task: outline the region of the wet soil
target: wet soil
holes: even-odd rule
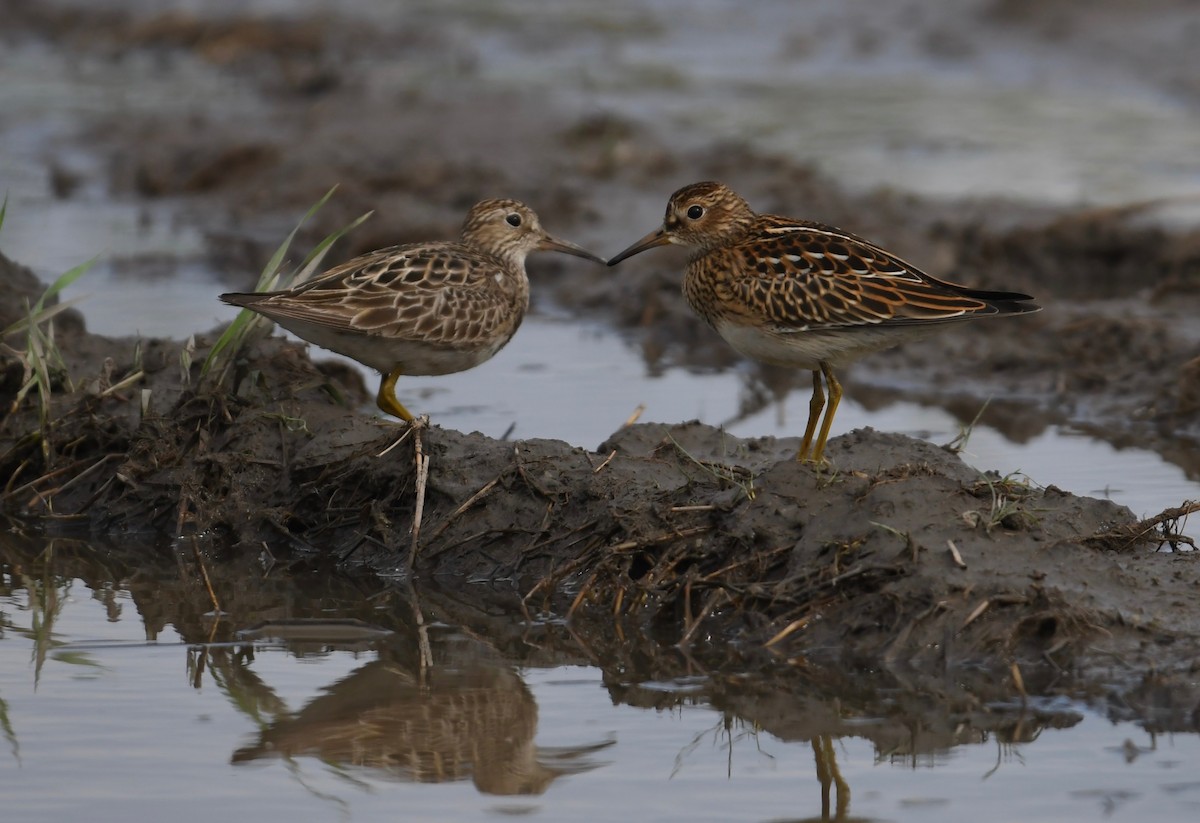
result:
[[[1192,678],[1200,631],[1193,553],[1155,552],[1174,543],[1179,512],[1143,524],[1114,504],[978,473],[948,451],[908,438],[863,429],[830,441],[830,470],[796,464],[794,440],[736,439],[703,424],[631,425],[602,444],[493,440],[432,426],[418,437],[431,465],[414,555],[417,436],[358,411],[363,387],[352,374],[315,365],[303,348],[276,338],[252,344],[228,386],[202,382],[197,369],[217,333],[199,331],[186,359],[182,340],[107,339],[87,333],[84,316],[68,311],[56,324],[65,366],[46,426],[29,398],[10,411],[25,377],[17,356],[0,351],[0,469],[6,510],[55,533],[169,535],[196,541],[211,561],[265,563],[279,575],[331,569],[414,577],[512,608],[566,615],[613,660],[635,652],[680,669],[675,643],[714,666],[780,667],[794,677],[840,661],[872,661],[920,679],[982,663],[1010,697],[1069,676],[1135,684],[1147,670],[1146,690]],[[1018,439],[1067,421],[1115,442],[1153,449],[1197,476],[1200,453],[1200,233],[1156,222],[1157,203],[1073,211],[993,201],[933,202],[891,191],[849,192],[805,166],[740,145],[678,142],[649,123],[527,98],[482,82],[441,95],[436,83],[380,94],[371,67],[394,47],[394,34],[357,22],[154,16],[18,3],[7,32],[112,60],[151,55],[165,66],[196,60],[240,76],[262,106],[243,117],[140,111],[90,122],[78,135],[105,158],[103,183],[118,197],[169,206],[207,232],[211,264],[243,288],[298,216],[335,182],[340,193],[301,238],[310,241],[371,208],[378,217],[338,248],[330,262],[382,245],[453,234],[465,208],[483,195],[500,194],[529,200],[555,232],[610,254],[650,229],[671,189],[697,178],[727,179],[759,209],[819,218],[876,239],[939,277],[1035,294],[1047,310],[1012,324],[982,324],[865,360],[848,375],[849,391],[893,391],[973,417],[983,399],[1000,396],[983,418]],[[600,276],[543,260],[530,265],[538,298],[580,315],[605,317],[639,335],[650,367],[729,365],[735,355],[689,313],[679,294],[680,256],[642,256]],[[437,26],[406,32],[402,61],[470,76],[470,55]],[[5,260],[0,325],[20,315],[20,300],[42,286]],[[1064,35],[1032,24],[1033,6],[999,3],[1007,25],[1028,26],[1061,48]],[[810,378],[762,368],[763,401]],[[68,198],[72,168],[51,164]],[[1139,64],[1133,28],[1122,59]]]
[[[1200,613],[1192,608],[1194,554],[1154,551],[1172,544],[1179,514],[1144,524],[1115,504],[978,472],[944,448],[899,435],[861,430],[830,440],[826,470],[795,461],[796,439],[739,439],[699,423],[631,425],[591,450],[552,440],[505,441],[433,427],[415,432],[361,413],[334,378],[315,367],[301,346],[273,337],[253,343],[229,388],[201,383],[198,370],[209,340],[201,336],[185,384],[177,341],[108,341],[67,324],[59,340],[80,390],[56,396],[46,428],[25,405],[4,419],[0,457],[6,507],[57,534],[168,535],[195,541],[214,562],[250,558],[286,575],[333,569],[406,577],[454,588],[480,588],[510,609],[621,624],[621,636],[699,647],[740,661],[813,663],[878,660],[917,671],[980,664],[1066,672],[1112,670],[1114,658],[1132,670],[1190,672],[1200,634]],[[417,445],[431,464],[414,553]],[[133,371],[136,355],[145,375],[127,391],[110,391]],[[17,370],[10,360],[2,399],[11,404]]]

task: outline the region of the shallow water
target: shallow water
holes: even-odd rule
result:
[[[190,554],[181,554],[177,576],[106,565],[104,549],[9,549],[0,534],[0,790],[5,820],[372,820],[477,820],[522,816],[550,820],[795,820],[819,817],[823,799],[811,738],[822,726],[861,729],[820,743],[821,763],[837,762],[852,818],[890,821],[1192,820],[1200,810],[1196,736],[1158,735],[1069,701],[1039,705],[1008,732],[962,724],[940,734],[915,722],[896,746],[875,745],[870,734],[897,714],[887,700],[854,714],[827,708],[790,735],[752,711],[728,709],[705,674],[665,681],[594,658],[559,624],[465,624],[450,609],[424,607],[434,665],[422,669],[409,603],[382,582],[364,590],[338,578],[291,582],[277,570],[256,581],[216,581],[227,615],[216,625]],[[891,187],[935,197],[1003,195],[1034,203],[1118,203],[1196,192],[1200,113],[1129,75],[1114,76],[1047,51],[1031,57],[1001,47],[969,66],[923,53],[896,25],[885,49],[863,60],[852,52],[849,28],[816,31],[835,45],[806,52],[791,0],[742,6],[671,1],[614,3],[600,16],[592,3],[528,4],[438,0],[405,8],[449,29],[448,56],[473,55],[473,69],[459,76],[379,67],[386,94],[402,98],[407,82],[446,95],[484,81],[586,115],[604,111],[651,123],[667,145],[732,139],[815,166],[849,188]],[[0,248],[47,279],[94,255],[100,264],[73,288],[93,332],[182,337],[233,317],[214,297],[227,288],[204,266],[205,237],[174,218],[173,204],[116,202],[84,135],[93,119],[147,110],[257,117],[258,100],[214,67],[183,55],[163,64],[72,56],[46,47],[6,43],[0,59],[0,186],[10,197]],[[467,374],[401,381],[401,397],[443,426],[522,438],[551,436],[593,449],[640,406],[643,421],[704,420],[740,436],[796,436],[807,408],[803,393],[743,415],[750,371],[649,373],[633,339],[603,327],[540,314],[493,361]],[[1200,485],[1150,451],[1114,448],[1076,432],[1050,428],[1019,444],[983,425],[972,433],[965,456],[973,465],[1119,501],[1141,516],[1200,495]],[[833,435],[866,425],[946,443],[959,434],[960,422],[941,410],[902,401],[864,407],[851,384]],[[231,642],[233,628],[293,617],[364,619],[395,631],[389,639]],[[200,13],[247,7],[259,12],[360,14],[387,26],[399,25],[391,2],[190,1],[171,4]],[[516,707],[498,733],[462,708],[471,696]],[[270,727],[295,731],[297,754],[248,758]],[[372,725],[387,730],[385,745],[338,754],[330,741]],[[640,232],[661,218],[662,202],[646,202],[627,218]],[[83,180],[67,198],[53,193],[52,162]],[[442,739],[413,719],[440,713]],[[1014,706],[994,705],[989,714],[1020,718]],[[730,691],[748,695],[763,685],[748,679]],[[799,691],[779,701],[790,710],[809,696]],[[1174,215],[1195,220],[1186,203]]]
[[[1200,754],[1196,735],[1157,735],[1066,700],[1034,704],[1024,715],[1013,705],[992,704],[984,713],[1011,719],[1007,728],[980,728],[963,718],[940,731],[917,722],[905,730],[903,712],[885,696],[875,705],[824,709],[810,701],[793,733],[767,731],[781,711],[721,708],[723,691],[704,673],[665,681],[593,658],[558,625],[491,620],[492,631],[457,624],[438,606],[422,605],[431,664],[421,667],[422,634],[413,627],[411,602],[393,589],[355,591],[335,580],[320,598],[273,574],[244,602],[236,583],[217,577],[213,583],[228,613],[217,626],[202,610],[208,598],[188,558],[181,554],[179,574],[156,581],[105,576],[105,555],[75,544],[14,549],[5,537],[0,564],[0,777],[7,820],[206,820],[228,815],[253,820],[488,820],[520,816],[556,821],[609,819],[714,821],[818,819],[823,803],[817,763],[835,765],[844,784],[830,786],[831,809],[842,799],[853,819],[904,821],[1096,820],[1192,820],[1200,806],[1200,785],[1189,767]],[[364,618],[394,633],[354,636],[344,627],[279,627],[294,639],[236,639],[230,630],[267,618]],[[834,737],[810,739],[823,724],[850,730]],[[772,686],[741,680],[748,694]]]

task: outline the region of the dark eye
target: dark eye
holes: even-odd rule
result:
[[[703,216],[705,212],[704,208],[698,205],[692,205],[687,212],[687,217],[692,220],[698,220]]]
[[[514,212],[507,215],[505,219],[508,224],[513,227],[520,227],[522,220],[520,214]]]

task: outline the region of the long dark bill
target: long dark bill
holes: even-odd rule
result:
[[[615,256],[608,260],[608,265],[613,266],[627,258],[652,248],[671,243],[670,238],[665,229],[660,227],[636,242]]]
[[[538,245],[539,250],[555,251],[583,258],[604,265],[606,260],[575,244],[546,234]]]

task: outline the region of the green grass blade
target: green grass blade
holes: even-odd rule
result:
[[[76,281],[95,264],[97,258],[93,258],[72,268],[57,278],[45,291],[34,306],[33,311],[35,315],[41,313],[47,300],[53,297]]]
[[[35,325],[39,325],[83,301],[84,297],[76,297],[56,304],[35,314],[33,308],[24,316],[0,332],[0,338],[25,331]]]
[[[288,250],[302,226],[318,212],[328,201],[336,190],[336,185],[328,190],[322,198],[310,208],[276,251],[262,272],[255,291],[263,291],[273,289],[276,284],[270,279],[277,276],[279,268]]]
[[[369,211],[347,225],[325,237],[306,257],[302,262],[292,283],[304,282],[310,277],[312,272],[317,269],[332,245],[346,234],[359,226],[373,215],[373,211]]]
[[[373,212],[368,212],[347,225],[325,237],[304,259],[300,267],[281,283],[282,264],[300,229],[330,198],[336,190],[336,185],[311,207],[276,250],[260,274],[255,291],[260,292],[284,288],[307,277],[318,266],[332,244],[370,217]],[[243,309],[215,342],[201,366],[201,380],[219,368],[219,380],[223,380],[226,369],[251,333],[257,327],[266,327],[271,321],[248,309]]]

